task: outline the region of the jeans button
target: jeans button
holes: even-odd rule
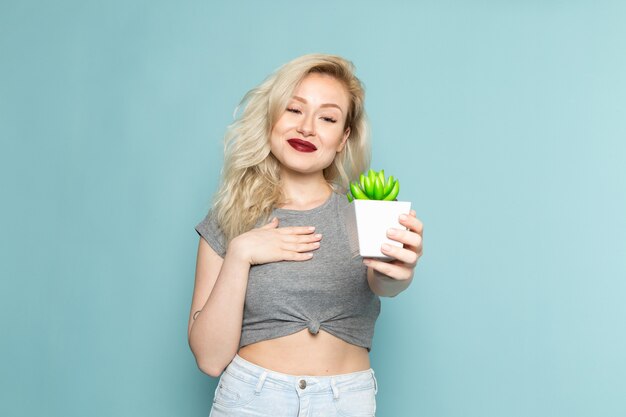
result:
[[[305,389],[307,384],[306,385],[306,380],[302,379],[299,382],[299,388],[301,389]]]

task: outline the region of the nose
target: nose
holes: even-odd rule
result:
[[[303,136],[307,136],[314,135],[315,133],[314,128],[313,117],[312,115],[308,115],[306,116],[301,118],[300,122],[297,128],[298,133],[302,134]]]

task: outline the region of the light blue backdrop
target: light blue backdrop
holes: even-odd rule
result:
[[[187,343],[187,323],[193,285],[198,236],[192,227],[204,217],[221,168],[221,139],[239,98],[281,64],[306,52],[340,53],[354,62],[367,90],[367,107],[373,127],[374,165],[404,180],[401,198],[411,200],[425,225],[424,252],[411,287],[395,299],[384,299],[371,359],[379,379],[378,416],[494,417],[509,416],[625,416],[626,215],[626,7],[623,2],[582,1],[332,2],[111,1],[2,2],[0,6],[0,176],[2,195],[0,416],[207,416],[216,381],[198,371]]]

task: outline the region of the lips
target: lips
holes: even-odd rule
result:
[[[303,152],[313,152],[317,150],[317,148],[311,143],[310,142],[295,138],[293,138],[286,141],[291,145],[289,146],[291,146],[298,151]]]

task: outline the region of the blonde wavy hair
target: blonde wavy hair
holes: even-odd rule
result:
[[[350,134],[342,151],[337,154],[332,164],[323,171],[324,178],[335,192],[346,193],[350,181],[369,168],[371,153],[369,124],[364,106],[364,87],[354,73],[355,69],[351,62],[339,56],[324,54],[307,54],[284,64],[271,74],[259,85],[246,93],[235,110],[233,118],[240,107],[244,107],[241,116],[228,126],[224,139],[224,163],[221,173],[221,183],[213,199],[212,214],[225,235],[226,244],[235,237],[253,228],[260,219],[268,220],[273,209],[284,202],[280,177],[280,164],[270,151],[270,135],[277,120],[283,114],[294,91],[304,77],[311,73],[321,73],[331,75],[343,84],[351,100],[344,129],[350,128]]]

